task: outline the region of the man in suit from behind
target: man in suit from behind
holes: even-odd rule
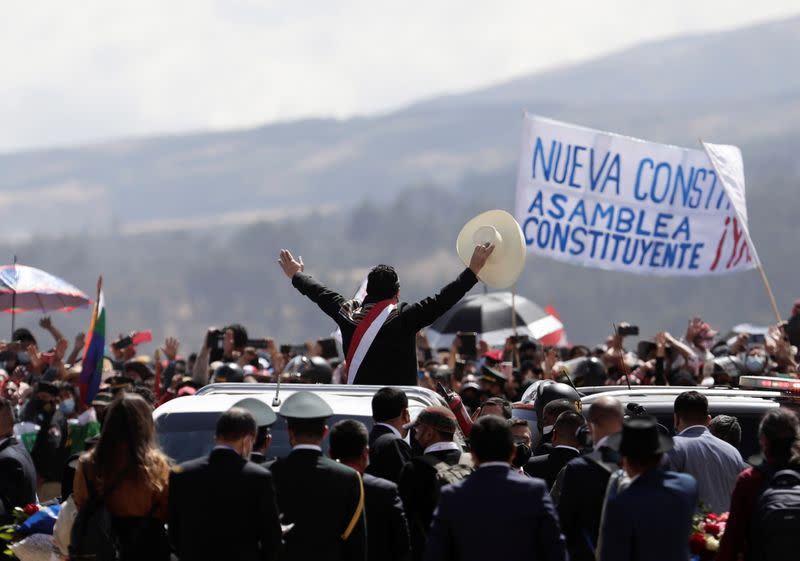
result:
[[[12,511],[16,507],[22,507],[28,504],[36,502],[36,473],[32,459],[25,446],[14,437],[13,433],[14,417],[11,403],[8,399],[0,397],[0,522],[10,521]]]
[[[548,489],[552,487],[559,473],[569,461],[580,456],[580,444],[577,439],[577,432],[585,423],[582,415],[573,411],[567,411],[560,414],[555,423],[552,433],[552,448],[549,453],[531,458],[524,467],[526,473],[533,477],[537,477],[544,480]]]
[[[440,484],[437,478],[437,465],[455,466],[468,460],[471,467],[472,462],[468,454],[464,454],[460,446],[454,439],[457,428],[457,420],[451,410],[442,406],[428,406],[420,412],[414,424],[416,439],[425,452],[421,456],[415,457],[405,465],[401,474],[399,488],[409,524],[412,548],[412,558],[416,560],[421,558],[434,510],[438,501]]]
[[[709,431],[708,426],[711,421],[707,397],[696,391],[686,391],[677,396],[674,403],[674,423],[677,434],[674,439],[674,448],[665,455],[665,468],[689,474],[696,478],[700,500],[709,506],[712,512],[719,514],[730,511],[730,501],[738,474],[749,466],[742,460],[740,452],[732,445],[716,437]]]
[[[411,459],[412,453],[410,445],[404,440],[408,433],[406,426],[410,421],[407,395],[401,390],[394,387],[384,387],[376,392],[372,400],[372,411],[374,424],[369,436],[369,465],[366,471],[373,476],[399,483],[401,471],[406,463]]]
[[[366,526],[364,512],[364,491],[361,477],[358,472],[323,455],[321,445],[328,433],[327,420],[334,412],[322,397],[310,391],[298,391],[289,396],[280,407],[279,415],[286,419],[292,452],[271,465],[283,524],[289,528],[284,537],[285,546],[280,557],[282,561],[366,561]]]
[[[344,420],[335,424],[331,429],[329,436],[329,451],[332,458],[362,474],[365,494],[365,509],[367,532],[367,552],[369,561],[408,561],[410,554],[410,547],[408,527],[397,485],[387,480],[376,477],[364,472],[369,460],[368,434],[365,426],[357,420]]]
[[[597,554],[598,561],[670,561],[683,560],[689,557],[688,538],[698,502],[697,485],[693,477],[687,474],[666,471],[661,467],[662,455],[672,448],[672,438],[660,433],[655,419],[648,417],[636,417],[625,421],[622,432],[608,437],[608,445],[621,454],[623,470],[612,475],[608,488],[602,515]]]
[[[588,413],[588,430],[594,444],[593,452],[569,461],[558,477],[551,494],[557,505],[561,527],[565,536],[571,561],[595,561],[595,550],[597,543],[602,508],[609,479],[612,473],[617,470],[618,454],[607,446],[608,437],[622,430],[624,414],[622,403],[614,397],[604,396],[593,402]]]
[[[514,445],[510,427],[504,419],[488,415],[477,420],[472,429],[470,442],[477,469],[465,479],[443,488],[430,531],[424,557],[424,561],[481,561],[489,559],[525,559],[539,561],[562,561],[567,559],[565,541],[559,527],[557,513],[542,480],[523,476],[509,466],[514,453]],[[487,505],[500,505],[500,508],[483,508]],[[481,528],[478,537],[475,530],[476,525]]]
[[[228,559],[262,561],[276,559],[281,541],[281,531],[271,474],[264,468],[248,461],[256,434],[256,422],[252,414],[245,409],[234,407],[223,413],[216,424],[216,445],[208,457],[196,459],[174,467],[170,475],[168,528],[171,543],[181,561],[190,561]]]

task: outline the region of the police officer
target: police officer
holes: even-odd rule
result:
[[[271,407],[259,399],[255,398],[246,398],[237,402],[234,406],[247,410],[253,415],[257,425],[257,431],[249,461],[263,466],[267,461],[267,452],[271,443],[272,437],[270,430],[277,418]]]
[[[271,467],[284,529],[284,550],[281,558],[293,561],[312,559],[316,561],[366,561],[366,532],[364,510],[364,491],[360,475],[353,469],[336,462],[322,455],[321,444],[328,432],[326,421],[334,412],[320,396],[303,390],[289,396],[280,408],[279,415],[287,420],[289,440],[293,448],[288,457],[277,460]]]

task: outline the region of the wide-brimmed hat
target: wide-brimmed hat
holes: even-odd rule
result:
[[[607,442],[608,447],[619,452],[621,456],[636,457],[643,457],[667,452],[673,448],[673,439],[659,431],[657,420],[651,417],[637,417],[624,420],[623,431],[609,436]]]
[[[479,215],[468,222],[459,233],[456,244],[457,253],[464,264],[468,266],[476,246],[485,243],[494,244],[495,248],[488,260],[477,276],[487,286],[498,289],[507,288],[515,283],[523,270],[527,250],[523,233],[519,225],[511,214],[502,210],[490,210]]]

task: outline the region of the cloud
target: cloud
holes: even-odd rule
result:
[[[343,117],[387,111],[426,96],[469,89],[576,60],[580,60],[644,40],[680,33],[736,26],[796,11],[796,0],[691,2],[684,0],[655,3],[625,0],[614,3],[585,2],[561,4],[539,2],[489,3],[477,0],[397,3],[352,0],[292,2],[236,0],[148,0],[130,1],[86,0],[79,3],[45,3],[22,1],[4,4],[4,16],[0,26],[0,65],[4,73],[0,88],[0,150],[83,143],[99,139],[164,132],[238,127],[311,116]]]

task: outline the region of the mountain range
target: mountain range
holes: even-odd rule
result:
[[[0,227],[7,251],[88,289],[98,273],[105,273],[110,324],[119,331],[150,327],[160,336],[175,333],[196,345],[207,325],[241,320],[257,335],[270,334],[287,341],[326,335],[332,324],[294,293],[272,263],[279,247],[290,246],[299,251],[315,274],[343,292],[352,292],[369,266],[381,260],[398,265],[405,299],[424,296],[459,271],[453,248],[458,229],[470,216],[488,208],[512,208],[522,111],[659,142],[697,147],[698,139],[739,145],[744,153],[752,234],[783,309],[796,294],[795,212],[800,163],[793,150],[800,142],[800,77],[791,54],[800,52],[800,16],[742,29],[648,43],[585,62],[519,78],[479,90],[424,100],[389,114],[343,120],[315,119],[266,125],[252,129],[117,140],[81,147],[0,154]],[[574,267],[542,259],[530,260],[518,291],[559,310],[573,340],[594,343],[604,338],[613,320],[640,323],[646,335],[662,325],[679,332],[690,315],[701,312],[722,328],[741,321],[765,323],[772,318],[757,273],[746,273],[718,279],[656,279]],[[72,329],[83,325],[88,315],[79,313],[54,318]]]

